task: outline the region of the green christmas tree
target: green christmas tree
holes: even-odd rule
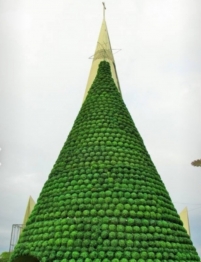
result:
[[[10,261],[28,261],[81,262],[189,262],[200,261],[196,251],[174,207],[167,191],[151,159],[116,86],[111,75],[109,62],[103,61],[99,65],[97,75],[77,117],[72,129],[44,186],[33,211],[21,236]]]

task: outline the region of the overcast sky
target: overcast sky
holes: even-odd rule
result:
[[[90,58],[94,53],[102,20],[102,3],[97,0],[42,0],[0,0],[0,145],[1,149],[0,154],[0,252],[8,250],[12,224],[22,223],[29,195],[36,200],[65,141],[81,106],[91,65]],[[106,0],[106,18],[112,49],[122,49],[115,56],[116,65],[123,97],[137,127],[178,212],[188,206],[192,239],[201,257],[201,169],[191,166],[192,161],[201,157],[201,113],[201,0]]]

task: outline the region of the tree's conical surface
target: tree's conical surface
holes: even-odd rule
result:
[[[40,195],[36,205],[30,217],[12,257],[12,261],[22,261],[23,257],[28,262],[31,255],[40,261],[71,262],[163,262],[185,262],[200,261],[195,249],[181,222],[162,181],[155,168],[117,88],[111,76],[109,63],[104,61],[99,64],[99,69],[96,77],[65,144]]]

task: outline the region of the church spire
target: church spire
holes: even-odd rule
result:
[[[107,27],[105,19],[105,11],[106,9],[104,1],[103,4],[103,19],[99,36],[97,43],[97,44],[93,58],[92,64],[85,92],[84,97],[84,101],[85,99],[97,73],[99,63],[102,61],[106,61],[109,62],[113,79],[116,85],[119,92],[121,93],[120,86],[117,73],[114,59],[113,55],[110,41]]]

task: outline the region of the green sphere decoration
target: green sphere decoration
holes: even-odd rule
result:
[[[195,262],[200,260],[191,240],[183,226],[181,221],[166,189],[151,159],[117,88],[111,75],[110,64],[103,60],[99,65],[97,75],[74,123],[73,127],[45,184],[11,257],[11,262],[37,261],[48,262],[165,262]]]

